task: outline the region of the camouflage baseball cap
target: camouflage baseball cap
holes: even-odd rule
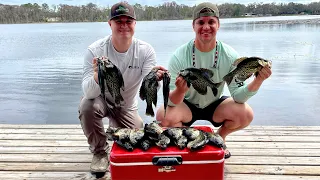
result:
[[[195,20],[201,17],[206,16],[212,16],[219,17],[219,12],[218,7],[214,4],[207,2],[203,2],[205,3],[201,3],[196,6],[193,12],[193,20]]]
[[[130,17],[134,19],[136,19],[136,17],[135,12],[133,7],[127,3],[123,2],[122,2],[114,4],[112,7],[111,7],[109,19],[111,20],[112,19],[119,16],[126,16]]]

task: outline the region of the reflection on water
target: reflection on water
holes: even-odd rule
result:
[[[0,81],[1,85],[0,92],[0,123],[25,124],[79,124],[77,110],[79,101],[82,94],[81,87],[81,82],[83,55],[87,46],[96,40],[109,34],[110,30],[107,23],[60,23],[56,24],[34,24],[0,25]],[[257,94],[248,101],[255,113],[253,124],[258,125],[320,125],[316,115],[320,110],[320,42],[319,25],[305,24],[249,24],[250,18],[237,19],[222,19],[218,39],[230,45],[243,56],[260,56],[273,61],[273,75],[263,85]],[[137,22],[136,37],[148,42],[155,48],[159,65],[167,66],[170,55],[178,46],[189,41],[194,35],[190,20],[170,21]],[[139,100],[140,107],[139,111],[146,123],[154,119],[144,115],[146,103]],[[161,90],[159,90],[158,106],[163,103]],[[268,19],[264,17],[250,19],[256,21]],[[277,20],[281,17],[269,17]],[[229,94],[226,88],[225,95]]]

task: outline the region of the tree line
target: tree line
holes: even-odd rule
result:
[[[100,22],[107,21],[110,10],[111,7],[100,7],[92,3],[88,3],[87,5],[73,6],[65,4],[53,5],[49,6],[48,4],[44,3],[40,5],[36,3],[27,3],[29,4],[13,5],[8,5],[0,4],[0,23],[36,23],[53,21],[64,22]],[[280,15],[292,15],[301,14],[320,15],[320,2],[313,2],[308,4],[304,4],[289,2],[291,3],[253,3],[246,5],[235,3],[225,3],[218,6],[221,18],[240,17],[247,13],[251,13],[262,16],[269,15],[275,16]],[[180,3],[180,5],[173,1],[164,3],[158,6],[151,6],[138,4],[134,4],[133,6],[136,12],[137,20],[172,20],[191,19],[193,10],[195,6],[188,6]]]

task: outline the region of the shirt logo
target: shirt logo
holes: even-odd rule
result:
[[[244,83],[240,81],[239,82],[236,78],[235,81],[238,86],[239,87],[240,87],[244,86]]]
[[[137,66],[130,66],[127,68],[132,69],[139,69],[141,67]]]

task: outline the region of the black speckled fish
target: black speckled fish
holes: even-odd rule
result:
[[[207,93],[207,87],[210,87],[212,90],[214,96],[216,96],[218,92],[218,89],[217,89],[220,85],[222,83],[215,83],[210,79],[213,77],[213,73],[211,70],[203,68],[187,68],[183,70],[180,70],[179,75],[183,77],[186,81],[189,88],[192,85],[195,90],[202,95],[208,94]]]

